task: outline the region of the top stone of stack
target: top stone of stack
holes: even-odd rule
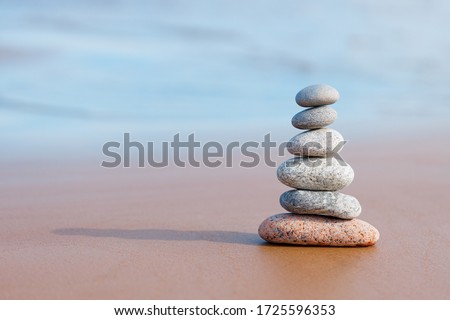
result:
[[[312,85],[305,88],[300,91],[296,96],[296,102],[299,106],[306,107],[316,107],[325,105],[329,105],[334,103],[338,100],[340,96],[338,91],[334,88],[328,85],[322,84]]]

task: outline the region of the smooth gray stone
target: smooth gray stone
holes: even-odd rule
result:
[[[295,136],[287,143],[286,147],[288,151],[292,154],[299,156],[322,157],[331,156],[331,152],[344,140],[343,136],[337,131],[333,129],[329,128],[322,128],[320,129],[315,129],[303,132]]]
[[[334,88],[328,85],[322,84],[312,85],[305,88],[298,92],[296,96],[296,100],[297,104],[303,107],[314,107],[332,104],[338,100],[340,96],[338,91]]]
[[[337,113],[335,109],[329,106],[319,106],[321,107],[312,108],[302,111],[296,114],[292,119],[292,124],[295,128],[307,130],[312,129],[316,129],[325,127],[331,124],[335,121],[337,117]]]
[[[352,219],[359,216],[361,212],[361,206],[359,202],[355,197],[337,192],[323,191],[295,190],[291,190],[283,193],[280,197],[280,205],[289,212],[300,214],[312,214],[336,217],[343,219]]]
[[[325,191],[337,191],[347,186],[353,181],[354,175],[353,169],[347,164],[332,157],[326,158],[316,158],[296,157],[287,160],[280,165],[277,170],[277,176],[280,182],[292,188],[308,190]]]

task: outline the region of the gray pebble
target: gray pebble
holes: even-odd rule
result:
[[[326,191],[337,191],[349,185],[353,180],[354,176],[354,172],[352,168],[342,160],[338,160],[332,157],[324,158],[317,158],[295,157],[284,162],[277,168],[277,176],[280,182],[292,188],[309,190]]]
[[[292,124],[295,128],[308,130],[309,129],[316,129],[320,128],[325,127],[331,124],[335,121],[337,117],[337,113],[335,109],[329,106],[319,106],[321,107],[312,108],[302,111],[296,114],[292,119]]]
[[[328,85],[322,84],[312,85],[305,88],[300,91],[296,96],[296,100],[297,104],[303,107],[313,107],[327,105],[335,103],[340,97],[339,92],[334,88]]]
[[[337,131],[330,128],[324,128],[320,129],[316,129],[303,132],[293,137],[287,144],[287,150],[292,154],[300,156],[321,157],[331,156],[331,152],[334,151],[340,152],[339,148],[334,148],[340,144],[343,146],[344,137]]]
[[[312,214],[328,216],[344,219],[352,219],[358,217],[361,212],[361,207],[359,202],[355,197],[338,192],[324,191],[291,190],[290,190],[282,194],[280,198],[280,203],[283,208],[290,212],[300,214]]]

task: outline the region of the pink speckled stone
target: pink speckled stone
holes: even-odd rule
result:
[[[377,229],[368,223],[359,219],[345,220],[336,218],[312,215],[301,215],[289,213],[280,213],[272,216],[263,221],[260,226],[258,232],[263,239],[269,242],[287,244],[317,246],[370,246],[375,244],[379,238],[379,233]]]

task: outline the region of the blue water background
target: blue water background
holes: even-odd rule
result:
[[[67,154],[82,156],[99,154],[102,142],[121,139],[123,132],[130,132],[134,138],[142,140],[170,140],[174,134],[196,132],[202,140],[241,140],[262,138],[262,134],[270,131],[276,139],[288,139],[297,131],[290,126],[290,118],[301,109],[294,104],[294,96],[301,87],[316,83],[328,83],[339,89],[342,98],[336,106],[340,117],[334,126],[352,140],[385,132],[401,134],[446,126],[450,117],[450,2],[444,0],[432,1],[332,1],[192,1],[81,0],[73,1],[18,1],[0,1],[0,135],[2,139],[2,157],[44,157]]]

